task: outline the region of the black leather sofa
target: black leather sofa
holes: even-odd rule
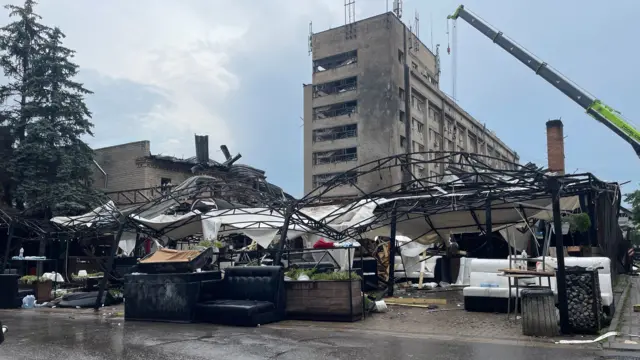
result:
[[[283,268],[279,266],[253,266],[251,267],[232,267],[225,270],[224,278],[220,280],[203,281],[201,285],[200,300],[196,305],[195,312],[195,321],[220,324],[247,326],[255,326],[282,320],[285,316],[286,300]]]

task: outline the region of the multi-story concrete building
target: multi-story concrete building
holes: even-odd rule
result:
[[[426,47],[394,13],[389,12],[337,28],[313,34],[311,40],[313,67],[313,82],[304,86],[304,190],[308,193],[330,179],[351,169],[388,156],[409,152],[434,151],[459,151],[484,154],[512,162],[518,162],[518,155],[504,144],[496,135],[471,116],[439,89],[439,57]],[[399,168],[388,172],[358,178],[357,187],[345,186],[332,190],[327,196],[355,196],[361,189],[368,192],[401,183],[402,175]],[[416,177],[444,175],[443,165],[432,164],[427,166],[415,166],[412,171]],[[509,166],[500,161],[492,161],[492,166],[499,167]]]

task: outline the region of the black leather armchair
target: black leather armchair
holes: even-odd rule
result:
[[[283,267],[278,266],[256,266],[252,267],[232,267],[226,269],[223,280],[202,281],[200,302],[196,304],[195,321],[233,325],[254,326],[282,320],[285,314],[286,302]]]

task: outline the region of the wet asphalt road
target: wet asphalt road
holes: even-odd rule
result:
[[[30,360],[45,359],[137,359],[141,360],[224,359],[250,360],[257,359],[285,360],[289,359],[322,360],[340,359],[359,360],[393,359],[397,360],[414,359],[483,359],[515,360],[602,359],[599,350],[578,345],[572,347],[549,344],[520,344],[509,341],[472,341],[462,342],[453,338],[372,332],[339,331],[322,328],[322,324],[310,323],[306,326],[290,327],[285,323],[257,328],[243,328],[198,324],[175,324],[130,322],[125,324],[122,320],[106,320],[84,315],[80,317],[66,314],[45,314],[33,312],[0,312],[0,320],[10,328],[5,343],[0,346],[0,360],[26,359]]]

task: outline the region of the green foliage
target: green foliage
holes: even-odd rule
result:
[[[589,230],[591,226],[591,222],[588,214],[584,213],[580,213],[576,214],[572,214],[565,217],[562,221],[569,223],[571,232],[585,233]]]
[[[352,271],[351,274],[347,271],[335,271],[337,272],[323,273],[316,273],[311,276],[311,280],[316,280],[321,281],[319,280],[330,281],[340,281],[357,280],[357,281],[361,280],[360,276],[356,273]]]
[[[360,280],[361,278],[358,274],[352,271],[350,276],[349,271],[324,272],[316,273],[314,269],[302,269],[294,268],[289,270],[285,274],[286,276],[294,280],[299,279],[297,278],[303,274],[308,276],[310,280],[319,281],[337,281]]]
[[[20,283],[23,284],[31,285],[40,282],[52,281],[50,280],[45,278],[32,275],[24,275],[26,276],[22,276],[19,280]]]
[[[224,245],[221,241],[215,240],[216,241],[206,240],[202,240],[198,243],[198,247],[199,246],[207,248],[211,247],[215,247],[219,249],[224,247]]]
[[[91,114],[84,101],[84,96],[92,93],[74,80],[79,67],[71,61],[75,52],[63,46],[64,33],[58,28],[52,28],[40,23],[41,17],[34,12],[35,0],[26,0],[23,6],[8,5],[9,16],[13,21],[0,29],[0,66],[5,74],[6,84],[0,86],[0,100],[4,106],[0,109],[0,125],[7,136],[0,141],[0,175],[3,187],[3,198],[6,204],[20,209],[29,208],[34,212],[41,212],[47,217],[57,213],[80,213],[100,202],[90,185],[93,162],[93,152],[81,138],[92,135]]]
[[[94,273],[89,273],[86,275],[85,276],[81,276],[74,274],[71,275],[72,279],[72,280],[76,281],[81,280],[88,278],[91,278],[104,277],[104,273],[102,272],[98,272]]]
[[[632,214],[630,220],[633,224],[640,225],[640,190],[636,190],[630,193],[625,194],[625,202],[631,204],[631,210]]]

